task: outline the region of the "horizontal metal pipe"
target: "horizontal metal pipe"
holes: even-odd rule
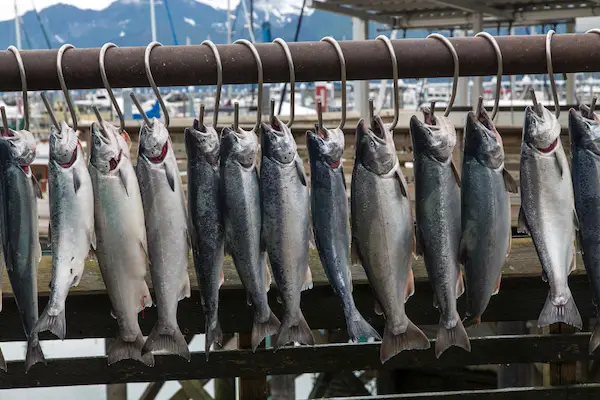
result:
[[[154,48],[151,55],[151,69],[158,86],[212,85],[216,83],[216,68],[213,54],[209,46],[166,46]],[[453,74],[452,58],[448,50],[440,41],[433,39],[405,39],[392,41],[398,60],[399,78],[447,77]],[[553,65],[555,73],[600,71],[600,36],[593,34],[555,34],[552,40]],[[326,42],[299,42],[288,44],[295,64],[296,81],[339,81],[340,69],[338,57],[332,45]],[[392,74],[388,50],[382,41],[340,41],[346,61],[348,80],[360,80],[390,78]],[[545,35],[530,36],[499,36],[497,40],[503,55],[505,75],[546,73],[545,47]],[[110,48],[106,54],[107,75],[113,87],[148,87],[144,66],[144,47]],[[460,75],[465,76],[495,75],[497,66],[494,50],[484,37],[450,38],[457,51],[460,62]],[[67,86],[71,89],[102,88],[98,61],[99,49],[71,49],[64,53],[63,66]],[[242,44],[217,45],[222,60],[224,84],[255,83],[257,78],[256,64],[250,50]],[[21,52],[30,90],[60,89],[56,71],[56,50],[26,50]],[[255,44],[263,64],[265,82],[287,82],[289,71],[284,51],[275,43]],[[0,91],[20,90],[19,71],[13,54],[8,51],[0,51]]]

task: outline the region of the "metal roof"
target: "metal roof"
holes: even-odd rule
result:
[[[313,8],[347,15],[375,21],[402,29],[458,27],[470,26],[473,21],[473,14],[478,13],[483,14],[485,26],[495,26],[499,23],[507,24],[512,22],[514,26],[523,25],[534,25],[546,23],[565,22],[581,17],[600,16],[600,0],[567,1],[563,0],[448,0],[312,0]]]

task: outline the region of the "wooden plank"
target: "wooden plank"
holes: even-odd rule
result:
[[[361,400],[410,400],[433,399],[454,400],[471,399],[478,400],[480,399],[491,400],[578,400],[597,399],[600,395],[600,384],[582,384],[580,385],[570,385],[558,387],[544,387],[512,388],[485,390],[477,390],[446,392],[433,392],[409,394],[403,394],[360,397]],[[360,399],[356,397],[346,397],[342,398],[332,398],[329,400],[349,400]]]
[[[258,349],[255,354],[250,350],[229,350],[212,352],[208,362],[203,352],[194,352],[189,363],[179,357],[169,356],[155,356],[155,367],[147,367],[138,362],[127,360],[108,367],[105,357],[54,359],[48,360],[48,365],[35,365],[26,375],[24,371],[24,361],[8,361],[8,372],[0,375],[0,388],[40,387],[103,384],[165,380],[207,379],[217,377],[254,377],[270,375],[322,372],[350,371],[370,369],[437,368],[452,368],[474,365],[542,362],[551,362],[600,359],[600,355],[588,355],[589,333],[581,333],[569,335],[521,335],[471,338],[472,352],[468,353],[461,349],[450,347],[439,360],[434,355],[435,342],[429,350],[403,352],[382,365],[379,359],[379,343],[333,344],[310,346],[286,347],[275,352],[269,349]]]
[[[188,380],[178,381],[181,385],[183,390],[190,400],[195,400],[214,400],[213,399],[204,388],[204,385],[209,381],[206,379],[202,380]]]
[[[512,251],[505,265],[500,293],[492,298],[482,321],[519,321],[536,320],[547,296],[548,286],[541,278],[541,267],[530,239],[514,239]],[[85,273],[81,285],[66,300],[67,338],[99,337],[115,337],[118,325],[110,315],[110,302],[104,291],[101,278],[94,275],[99,271],[92,264]],[[312,250],[310,260],[315,287],[302,293],[302,309],[311,329],[347,329],[338,297],[333,293],[318,259],[318,253]],[[251,308],[247,306],[245,293],[229,258],[225,266],[225,283],[220,295],[220,320],[224,332],[251,332],[253,315]],[[440,313],[432,306],[433,293],[421,258],[413,263],[416,280],[416,293],[407,302],[407,314],[417,324],[437,325]],[[204,333],[204,318],[195,277],[191,268],[193,290],[191,298],[179,302],[179,322],[183,334]],[[361,266],[353,266],[352,272],[356,305],[363,315],[378,329],[383,328],[383,318],[373,312],[373,296]],[[583,271],[583,263],[578,260],[578,267],[569,278],[571,290],[583,318],[595,316],[588,280]],[[4,297],[0,324],[0,341],[24,340],[24,336],[15,302],[12,297]],[[156,320],[156,308],[152,307],[140,315],[140,325],[145,335],[149,334]],[[48,300],[47,296],[48,270],[40,273],[39,289],[45,292],[40,298],[40,308],[44,307]],[[275,290],[270,290],[269,297],[271,307],[278,316],[282,315],[281,305],[276,301]],[[458,303],[459,311],[464,312],[466,296],[462,296]],[[43,333],[41,339],[54,338],[50,333]]]
[[[265,376],[251,377],[242,377],[239,381],[239,400],[266,400],[269,394],[266,374]],[[238,349],[251,349],[252,345],[251,340],[251,334],[247,333],[242,333],[238,335]],[[264,349],[265,347],[264,342],[259,345],[258,349]]]
[[[575,361],[566,362],[562,362],[554,363],[550,363],[550,384],[553,386],[572,384],[577,382],[576,374],[577,366]],[[550,334],[555,334],[574,333],[576,329],[566,324],[558,323],[550,326],[549,329]]]
[[[110,384],[106,385],[106,400],[127,400],[127,383],[118,383],[116,384]],[[107,355],[108,351],[113,339],[105,339],[105,349]]]

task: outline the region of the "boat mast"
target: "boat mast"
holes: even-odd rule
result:
[[[21,47],[21,43],[20,26],[20,22],[18,12],[17,0],[14,1],[15,22],[16,45],[16,46],[20,51]]]
[[[151,26],[152,40],[154,43],[157,39],[156,29],[155,10],[155,0],[150,0],[150,12]]]

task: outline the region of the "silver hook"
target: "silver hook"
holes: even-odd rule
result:
[[[214,55],[217,68],[217,86],[215,98],[215,102],[213,118],[213,127],[217,127],[219,109],[220,105],[220,100],[223,82],[223,69],[219,51],[213,42],[209,40],[205,40],[200,44],[209,46],[212,51]],[[201,113],[200,118],[202,119],[201,124],[203,124],[204,105],[201,105]]]
[[[547,68],[550,80],[551,87],[552,91],[555,108],[555,115],[557,119],[560,114],[560,107],[559,102],[556,85],[554,77],[552,62],[551,49],[551,43],[552,37],[555,32],[554,30],[549,30],[546,36],[546,54]]]
[[[101,76],[104,86],[107,91],[112,104],[118,116],[120,125],[120,131],[123,132],[125,131],[125,124],[124,117],[115,97],[112,89],[108,80],[105,65],[105,55],[108,49],[114,47],[119,47],[112,43],[107,43],[102,46],[100,51],[99,60],[100,72]]]
[[[257,67],[258,75],[258,80],[257,111],[257,121],[253,130],[257,133],[260,128],[262,113],[262,107],[263,85],[263,67],[261,59],[254,45],[249,41],[245,39],[239,39],[234,42],[234,44],[242,44],[250,49],[255,59]]]
[[[589,117],[592,118],[594,113],[595,108],[597,99],[596,97],[593,97],[592,102],[590,106],[590,110]],[[594,33],[600,35],[600,29],[596,28],[594,28],[585,32],[585,34],[592,33]]]
[[[99,124],[99,128],[104,135],[107,135],[107,133],[104,127],[104,122],[102,117],[98,109],[95,105],[92,105],[92,108],[94,112],[96,117]]]
[[[236,100],[236,102],[234,102],[233,121],[233,128],[237,133],[239,126],[239,104]]]
[[[323,128],[322,109],[322,103],[320,99],[317,103],[317,130],[320,132],[324,132]]]
[[[287,124],[288,128],[291,128],[294,121],[295,115],[295,69],[293,60],[290,49],[287,44],[284,40],[280,38],[276,38],[273,42],[279,44],[283,49],[285,53],[287,60],[289,69],[290,79],[290,116],[289,120]]]
[[[492,45],[495,51],[498,65],[497,74],[496,92],[493,110],[491,116],[491,118],[493,121],[498,111],[499,99],[501,90],[503,70],[503,59],[501,51],[497,42],[495,38],[490,34],[484,31],[483,31],[476,34],[475,37],[483,37],[487,39]]]
[[[141,115],[145,123],[148,127],[153,127],[152,123],[149,119],[142,107],[137,98],[133,92],[130,92],[130,97]]]
[[[443,116],[447,117],[450,113],[450,111],[454,103],[457,91],[457,87],[459,75],[459,60],[458,55],[454,47],[450,41],[444,36],[440,34],[436,33],[429,34],[426,38],[434,38],[439,40],[450,50],[453,60],[454,70],[452,90],[450,99]]]
[[[341,100],[342,104],[341,109],[341,120],[337,128],[341,130],[344,127],[346,119],[346,63],[344,55],[342,50],[338,42],[331,36],[327,36],[320,40],[323,41],[327,41],[333,45],[337,53],[339,59],[341,72]]]
[[[73,130],[76,131],[78,130],[77,118],[75,109],[73,105],[72,100],[69,93],[66,85],[62,68],[62,59],[65,51],[69,49],[74,48],[74,46],[70,44],[65,44],[58,49],[56,64],[58,77],[60,85],[65,97],[67,105],[69,109],[73,123]]]
[[[53,125],[56,129],[60,129],[60,127],[53,110],[51,105],[47,97],[45,92],[42,92],[40,95],[49,115],[50,118]]]
[[[4,136],[9,136],[10,134],[10,129],[8,124],[8,120],[6,115],[5,106],[0,106],[0,112],[3,125],[3,131],[6,135]]]
[[[16,47],[11,45],[8,48],[14,55],[16,59],[19,70],[22,89],[22,93],[24,114],[24,130],[29,130],[29,124],[30,126],[29,117],[29,109],[27,85],[26,74],[21,56],[19,51]]]
[[[272,99],[270,101],[270,112],[269,116],[271,122],[272,121],[275,114],[275,101],[276,100]]]
[[[145,66],[147,78],[156,96],[162,111],[164,113],[165,123],[165,127],[169,128],[170,121],[169,114],[162,97],[160,93],[152,75],[150,64],[150,57],[152,49],[157,46],[162,46],[162,44],[158,42],[152,42],[146,47],[145,54]],[[147,120],[147,118],[144,119]]]
[[[393,131],[397,124],[399,117],[399,101],[398,78],[398,67],[396,54],[391,41],[387,36],[383,35],[379,35],[376,39],[381,40],[385,43],[388,49],[390,56],[392,64],[393,80],[394,118],[392,122],[389,127],[390,131]],[[373,118],[371,114],[371,122]]]
[[[371,127],[373,130],[374,122],[374,100],[371,98],[370,97],[368,101],[369,111],[369,119]]]

